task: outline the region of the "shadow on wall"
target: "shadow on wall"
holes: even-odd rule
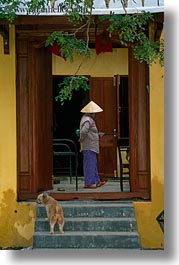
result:
[[[36,203],[30,203],[24,202],[20,203],[16,202],[16,198],[15,193],[11,188],[3,192],[3,197],[0,203],[0,235],[1,233],[0,242],[0,247],[5,248],[10,247],[14,248],[21,247],[27,247],[32,245],[32,239],[34,230],[35,214]]]

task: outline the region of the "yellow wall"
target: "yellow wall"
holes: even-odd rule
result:
[[[3,190],[8,187],[12,187],[16,190],[16,180],[15,176],[16,168],[16,107],[15,102],[16,98],[15,91],[15,58],[14,41],[10,41],[10,55],[4,55],[3,47],[2,44],[3,40],[0,34],[0,137],[1,141],[0,150],[0,172],[2,179],[0,183],[0,190]],[[14,39],[14,33],[11,29],[11,40]],[[2,195],[0,193],[0,198]]]
[[[15,60],[15,43],[14,29],[13,25],[10,29],[10,55],[4,55],[3,46],[3,40],[0,34],[0,247],[28,246],[32,244],[32,239],[35,214],[35,204],[31,203],[16,203],[17,195],[16,191],[17,187],[16,166],[16,99]]]
[[[90,59],[85,59],[79,72],[77,73],[80,75],[90,75],[93,77],[111,77],[118,74],[123,75],[127,75],[128,73],[128,50],[126,49],[113,49],[113,53],[107,52],[109,53],[101,53],[97,55],[94,49],[92,52],[91,57]],[[78,68],[79,64],[81,63],[82,59],[78,57],[76,57],[74,62],[73,63],[64,61],[64,59],[60,57],[54,55],[53,57],[52,64],[52,71],[53,75],[71,75],[75,73]]]
[[[16,190],[17,188],[16,163],[16,108],[15,53],[15,42],[14,29],[12,25],[10,29],[10,55],[4,55],[3,48],[3,40],[0,34],[0,235],[0,247],[17,246],[30,246],[32,243],[35,215],[35,203],[22,202],[20,203],[16,202],[17,196]],[[150,122],[151,130],[150,135],[151,139],[151,189],[152,195],[151,202],[134,202],[142,246],[148,248],[159,248],[163,247],[163,234],[156,220],[156,217],[164,207],[164,96],[163,69],[157,65],[153,65],[150,70]],[[127,49],[114,49],[114,53],[108,53],[97,55],[93,52],[91,60],[87,60],[78,74],[87,74],[93,76],[114,76],[115,74],[124,75],[128,72]],[[68,63],[59,57],[53,55],[53,75],[59,75],[74,74],[77,68],[79,62],[77,58],[74,64]]]

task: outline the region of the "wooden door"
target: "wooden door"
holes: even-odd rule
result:
[[[149,83],[149,69],[145,63],[141,63],[134,58],[133,54],[131,49],[129,49],[129,115],[130,147],[130,164],[131,186],[131,191],[136,192],[141,192],[145,193],[145,198],[150,198],[150,130],[149,107],[149,94],[147,90],[147,86]]]
[[[38,46],[36,42],[32,41],[18,39],[17,42],[17,164],[18,186],[18,199],[35,198],[38,192],[44,190],[52,189],[53,160],[52,149],[52,79],[51,55],[46,48]]]
[[[31,61],[32,65],[31,74],[31,88],[34,91],[33,96],[33,114],[34,112],[33,121],[33,137],[34,141],[33,152],[34,159],[39,162],[34,164],[34,169],[36,173],[34,180],[34,189],[38,191],[45,190],[52,188],[53,163],[53,145],[52,141],[53,137],[52,112],[52,72],[51,55],[46,48],[42,47],[40,48],[36,48],[36,44],[31,50]]]
[[[100,153],[98,156],[98,163],[99,175],[102,177],[112,177],[116,176],[117,172],[117,144],[116,137],[117,131],[116,121],[117,123],[116,110],[116,88],[114,82],[114,78],[109,77],[103,78],[99,77],[92,77],[90,80],[90,100],[92,100],[98,104],[103,108],[103,112],[96,114],[95,118],[99,132],[105,132],[106,134],[100,140]]]

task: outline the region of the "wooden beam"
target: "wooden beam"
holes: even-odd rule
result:
[[[15,26],[16,32],[16,37],[19,38],[29,38],[27,39],[41,38],[45,40],[52,32],[61,30],[69,33],[73,33],[79,28],[71,24],[65,24],[63,20],[62,23],[58,24],[42,24],[36,25],[24,24],[20,24]],[[89,31],[89,46],[92,47],[95,45],[96,39],[107,27],[108,26],[99,21],[98,26],[96,30],[96,25],[94,24],[91,25]],[[114,31],[111,36],[113,44],[113,48],[121,48],[123,47],[119,40],[118,33],[117,31]],[[82,28],[76,33],[76,37],[79,38],[86,39],[86,28]]]
[[[159,23],[157,22],[162,23],[164,22],[164,12],[159,12],[161,13],[154,13],[154,18],[155,22]]]

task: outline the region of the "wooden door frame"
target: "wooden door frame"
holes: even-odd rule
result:
[[[132,49],[129,48],[129,115],[130,153],[130,162],[131,184],[131,192],[143,192],[148,194],[148,199],[150,199],[150,190],[151,186],[150,171],[150,119],[149,98],[149,94],[147,90],[147,86],[149,85],[149,68],[145,63],[141,63],[135,59],[133,54]]]
[[[129,114],[130,118],[129,122],[130,130],[131,160],[131,180],[133,187],[132,192],[126,192],[110,193],[106,192],[102,193],[69,193],[71,194],[63,193],[53,193],[53,197],[60,200],[65,200],[79,198],[108,199],[133,198],[139,198],[150,199],[150,190],[146,185],[150,186],[150,152],[149,131],[149,102],[147,101],[146,86],[148,75],[148,68],[134,59],[131,51],[129,48],[129,92],[130,96],[129,109]],[[31,93],[28,74],[29,74],[29,64],[23,72],[24,76],[21,81],[17,76],[17,145],[18,171],[18,177],[21,173],[21,180],[24,184],[25,189],[23,193],[19,196],[19,200],[23,200],[36,197],[38,193],[33,187],[33,191],[28,189],[26,182],[30,180],[30,178],[34,178],[33,165],[34,161],[30,149],[33,147],[34,139],[30,139],[30,140],[26,156],[28,160],[26,165],[21,160],[21,166],[19,160],[22,155],[21,150],[19,147],[19,143],[21,140],[21,123],[19,117],[22,115],[20,107],[22,107],[18,97],[22,91],[19,91],[19,87],[23,86],[27,87],[27,96],[26,98],[29,108],[34,107],[29,97]],[[33,128],[34,117],[30,115],[27,121],[27,137],[31,137]],[[18,64],[22,63],[28,54],[27,51],[28,47],[28,43],[27,41],[26,50],[20,50],[22,46],[19,46]],[[141,125],[138,127],[140,119],[145,126],[144,130],[140,132]],[[141,118],[140,103],[142,103],[143,110],[146,114]],[[141,150],[142,148],[145,152],[145,158],[149,158],[149,160],[144,159]],[[19,189],[20,181],[19,176],[17,181]],[[139,160],[142,160],[142,167],[140,167]],[[35,179],[31,179],[31,183],[34,183]],[[143,137],[141,142],[139,135]],[[138,144],[142,143],[143,147]],[[145,178],[144,182],[140,181]],[[24,150],[27,147],[23,146]],[[143,101],[142,96],[145,100]]]
[[[17,57],[17,79],[16,84],[17,88],[16,92],[17,120],[17,188],[18,200],[22,200],[30,198],[36,198],[39,191],[43,189],[48,189],[52,188],[52,181],[49,176],[52,178],[53,171],[52,170],[52,158],[49,160],[49,155],[51,158],[53,153],[52,150],[52,138],[50,145],[48,141],[44,146],[44,142],[41,138],[41,133],[45,133],[39,131],[39,120],[42,117],[43,122],[43,130],[45,127],[48,140],[51,137],[51,126],[47,128],[43,120],[48,120],[50,122],[52,114],[52,110],[49,109],[50,103],[50,89],[43,91],[42,88],[35,78],[37,70],[36,67],[42,72],[45,68],[39,68],[35,59],[35,53],[39,54],[36,49],[41,49],[42,55],[44,59],[43,62],[48,63],[51,72],[51,67],[50,63],[51,53],[47,50],[48,55],[46,52],[45,47],[38,45],[40,40],[36,39],[20,38],[20,37],[16,39]],[[37,102],[40,102],[39,95],[44,92],[46,96],[43,102],[43,109],[39,109]],[[48,74],[43,77],[45,85],[50,83],[51,74],[48,69]],[[43,167],[43,163],[48,166],[47,172]],[[44,149],[49,151],[48,155],[44,155]],[[42,110],[45,114],[45,117],[41,116]],[[42,91],[38,91],[40,87]],[[42,141],[43,143],[43,149],[42,146]]]

